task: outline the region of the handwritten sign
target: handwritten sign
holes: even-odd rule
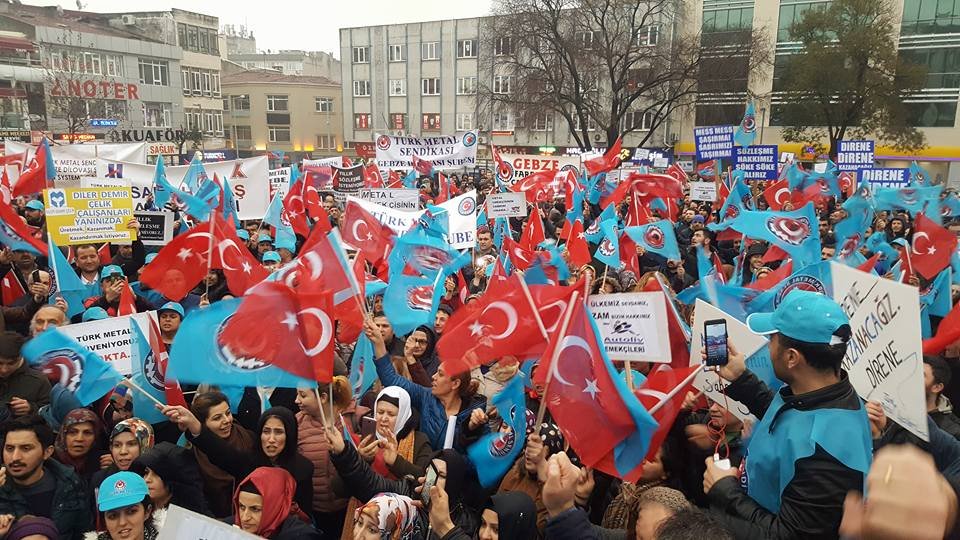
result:
[[[488,218],[493,219],[505,217],[522,217],[527,215],[527,209],[525,195],[524,193],[505,192],[493,194],[487,197],[487,214]]]
[[[596,295],[590,296],[588,300],[590,310],[596,320],[602,342],[612,360],[643,361],[666,363],[671,362],[671,348],[662,338],[668,335],[666,307],[663,292],[642,292]]]
[[[690,200],[697,201],[715,202],[717,198],[717,185],[713,182],[694,181],[689,183],[690,189]]]
[[[74,245],[95,242],[127,242],[136,240],[136,230],[126,227],[133,215],[133,203],[130,187],[110,187],[108,188],[84,188],[48,189],[44,191],[48,232],[58,245]]]

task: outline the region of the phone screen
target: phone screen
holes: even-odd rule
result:
[[[726,323],[724,319],[706,321],[704,324],[704,334],[706,350],[706,365],[711,366],[725,366],[728,360],[727,337]]]
[[[429,505],[430,499],[430,490],[436,483],[438,475],[437,470],[432,463],[427,469],[425,475],[425,480],[422,489],[421,496],[425,505]]]
[[[375,419],[371,417],[361,417],[361,436],[364,437],[375,435],[376,429],[377,424]]]

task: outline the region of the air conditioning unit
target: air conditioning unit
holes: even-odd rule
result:
[[[122,24],[130,26],[135,25],[136,25],[136,17],[133,15],[129,14],[125,14],[121,16],[121,20]]]

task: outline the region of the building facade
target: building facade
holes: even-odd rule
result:
[[[341,77],[341,63],[329,53],[316,51],[282,50],[275,52],[260,52],[237,54],[228,54],[227,58],[247,69],[265,69],[278,71],[285,75],[310,76],[323,77],[338,83]]]
[[[266,151],[281,151],[288,155],[291,162],[303,157],[313,158],[331,156],[343,151],[343,134],[341,118],[341,85],[326,78],[287,75],[271,70],[241,70],[236,72],[225,71],[222,80],[226,135],[229,147],[234,148],[243,157]]]

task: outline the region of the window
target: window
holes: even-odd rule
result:
[[[472,95],[477,93],[477,77],[459,77],[457,80],[457,95]]]
[[[440,95],[440,78],[423,78],[422,81],[422,95]]]
[[[250,102],[249,95],[242,95],[232,96],[232,109],[239,111],[250,111]]]
[[[465,131],[472,130],[474,126],[474,113],[458,113],[456,116],[456,131]]]
[[[208,72],[202,72],[202,89],[203,95],[208,96],[212,96],[211,87],[211,74]]]
[[[591,118],[588,118],[587,123],[587,131],[595,131],[597,128],[597,124],[595,120]],[[574,129],[577,131],[581,131],[581,126],[579,116],[574,116]]]
[[[336,149],[336,136],[328,134],[321,134],[316,136],[316,145],[318,149]]]
[[[139,64],[140,83],[146,85],[165,86],[169,86],[169,71],[168,62],[164,61],[145,59],[140,58]]]
[[[354,113],[354,128],[362,130],[370,129],[370,119],[371,115],[368,113]]]
[[[660,29],[659,25],[652,25],[650,26],[643,27],[637,30],[636,39],[636,46],[641,47],[649,47],[658,45]]]
[[[583,49],[588,50],[592,49],[595,43],[595,32],[589,31],[582,31],[580,32],[576,32],[575,37],[576,40],[580,45]]]
[[[211,72],[211,86],[213,97],[220,97],[221,93],[220,80],[220,74],[215,72]]]
[[[219,39],[218,30],[208,29],[207,31],[210,36],[210,53],[214,55],[219,55]]]
[[[370,82],[367,80],[354,80],[353,83],[353,97],[359,97],[370,96]]]
[[[360,64],[369,63],[369,47],[352,47],[352,58],[354,64]]]
[[[205,53],[209,53],[210,49],[210,37],[206,30],[201,29],[199,32],[199,52]]]
[[[624,114],[623,121],[623,129],[626,130],[649,131],[650,130],[654,120],[654,115],[652,111],[647,111],[642,113],[638,111],[632,111]]]
[[[510,55],[514,54],[514,41],[512,37],[498,37],[494,43],[494,55],[499,56]]]
[[[118,55],[105,55],[106,71],[106,75],[110,76],[119,77],[123,77],[123,64],[122,57]]]
[[[514,131],[515,127],[515,123],[513,115],[509,112],[497,112],[493,114],[493,131],[510,132]]]
[[[95,53],[83,52],[81,59],[81,72],[88,74],[93,74],[102,75],[101,55]]]
[[[329,113],[334,112],[333,98],[325,97],[315,97],[315,111]]]
[[[224,130],[223,125],[223,111],[213,111],[213,118],[214,122],[211,128],[213,132],[217,135],[222,135]]]
[[[187,43],[187,50],[198,51],[199,49],[199,28],[195,26],[188,26],[187,31],[188,38]]]
[[[494,94],[511,94],[512,77],[508,75],[498,75],[494,77],[493,90]]]
[[[267,110],[272,112],[277,111],[288,111],[288,95],[267,95]]]
[[[405,60],[405,45],[401,44],[394,45],[388,45],[388,58],[390,62],[401,62]]]
[[[440,51],[440,42],[425,42],[421,44],[421,60],[438,60]]]
[[[233,128],[237,140],[252,140],[252,130],[251,126],[238,125]]]
[[[143,102],[142,106],[142,110],[144,118],[144,127],[152,127],[157,128],[168,127],[172,127],[171,116],[171,105],[168,103],[159,103]]]
[[[905,0],[901,30],[901,35],[932,34],[947,34],[960,33],[960,4],[954,0]]]
[[[183,94],[187,96],[191,95],[192,87],[192,81],[191,72],[184,68],[181,72],[182,80],[182,84]]]
[[[530,129],[533,131],[553,131],[554,127],[554,116],[550,113],[546,113],[541,115],[536,115],[533,119],[532,124]]]
[[[955,100],[951,102],[936,102],[906,103],[908,114],[909,125],[920,127],[953,127],[955,123],[957,112],[957,103]]]
[[[186,48],[187,40],[187,25],[184,23],[177,23],[178,39],[178,45],[182,48]]]
[[[290,143],[290,127],[268,127],[268,141],[273,142]]]
[[[457,58],[477,58],[477,42],[471,38],[466,40],[458,40],[457,45]]]
[[[437,131],[441,129],[441,118],[439,113],[426,113],[422,115],[422,130],[427,131]]]
[[[391,125],[391,129],[400,130],[404,130],[406,126],[406,114],[402,113],[391,113],[390,118]]]
[[[406,96],[406,80],[402,79],[391,79],[388,84],[389,92],[389,96]]]
[[[225,96],[222,100],[222,106],[224,111],[229,111],[230,109],[230,103],[231,101],[230,96]]]
[[[190,70],[191,75],[193,80],[192,87],[192,91],[193,95],[198,95],[198,96],[202,94],[202,73],[198,70]]]

